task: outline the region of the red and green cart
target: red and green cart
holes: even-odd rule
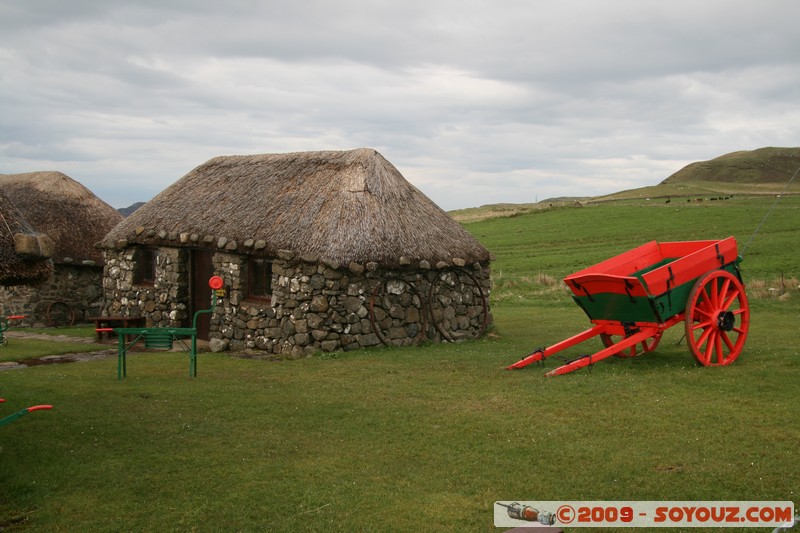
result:
[[[592,324],[589,329],[551,346],[539,348],[507,368],[520,369],[598,336],[604,348],[592,354],[580,356],[548,372],[547,377],[569,373],[612,356],[632,357],[656,350],[664,330],[683,322],[688,347],[697,362],[704,366],[719,366],[731,364],[741,353],[747,337],[750,319],[749,306],[739,268],[740,258],[735,239],[731,237],[723,240],[664,242],[653,241],[567,276],[564,281],[572,292],[574,301],[583,309]]]

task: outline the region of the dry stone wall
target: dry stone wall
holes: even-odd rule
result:
[[[218,349],[256,349],[283,356],[298,357],[320,351],[350,350],[377,345],[406,346],[425,341],[455,341],[478,336],[492,320],[488,304],[491,287],[489,267],[478,264],[463,268],[441,270],[381,269],[376,264],[343,266],[311,257],[294,260],[289,253],[273,262],[272,298],[270,302],[244,300],[241,281],[246,264],[242,256],[216,254],[215,265],[231,291],[227,300],[223,300],[212,318],[211,336],[219,338]]]
[[[26,315],[26,319],[19,321],[14,325],[41,327],[50,326],[52,317],[53,325],[64,325],[63,321],[70,318],[62,306],[50,306],[55,302],[63,302],[71,308],[74,321],[78,323],[99,314],[102,307],[103,297],[102,284],[103,268],[95,265],[57,264],[52,277],[43,284],[35,287],[23,286],[0,287],[0,312],[1,316]]]
[[[423,268],[384,269],[374,263],[341,265],[312,256],[296,258],[290,252],[281,252],[272,264],[272,294],[269,300],[245,298],[248,256],[219,251],[212,256],[215,273],[223,278],[227,292],[210,319],[211,347],[216,351],[250,349],[282,357],[301,357],[317,352],[329,352],[381,345],[407,346],[426,341],[455,341],[479,336],[492,319],[488,304],[491,287],[489,264],[467,265],[455,268],[450,265],[433,268],[423,263]],[[106,314],[126,316],[145,316],[151,326],[181,326],[189,323],[189,286],[188,251],[184,249],[159,248],[155,283],[151,288],[134,284],[135,252],[129,248],[121,252],[107,251],[104,285],[107,302]]]
[[[156,257],[156,281],[152,284],[135,283],[136,261],[136,253],[134,248],[128,248],[122,251],[105,251],[105,261],[103,284],[105,297],[104,314],[111,316],[145,316],[148,327],[185,327],[189,318],[189,289],[188,250],[177,248],[160,248]]]

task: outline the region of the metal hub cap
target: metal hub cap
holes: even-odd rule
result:
[[[725,331],[731,331],[734,327],[735,321],[735,317],[732,311],[724,311],[719,314],[717,320],[717,325],[720,330]]]

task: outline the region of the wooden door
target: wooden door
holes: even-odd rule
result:
[[[211,304],[211,289],[208,283],[209,279],[214,273],[212,258],[212,252],[205,250],[192,250],[191,263],[192,294],[191,299],[192,303],[191,318],[193,319],[196,312],[200,310],[208,309]],[[210,331],[210,313],[203,313],[198,316],[197,323],[197,338],[204,340],[208,340]]]

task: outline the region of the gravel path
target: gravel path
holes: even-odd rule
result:
[[[106,358],[117,355],[116,345],[111,348],[101,349],[96,351],[56,355],[51,355],[17,361],[0,362],[0,371],[27,368],[33,366],[64,363],[93,361]],[[11,343],[15,339],[37,339],[53,341],[61,341],[75,343],[97,344],[95,338],[87,338],[62,335],[52,335],[14,331],[9,331],[4,333]]]

